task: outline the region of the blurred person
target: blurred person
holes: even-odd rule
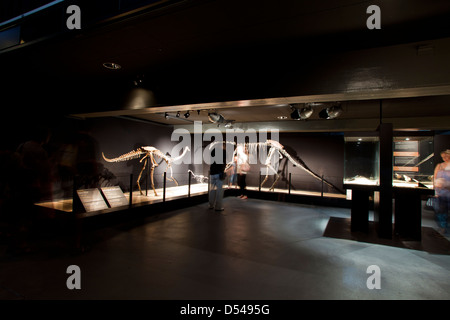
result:
[[[450,150],[448,149],[440,153],[443,160],[443,162],[438,164],[435,169],[434,174],[434,184],[437,201],[435,209],[436,218],[438,222],[439,228],[439,232],[443,234],[447,233],[447,225],[448,213],[450,206]]]
[[[242,145],[238,145],[237,150],[237,164],[238,184],[241,191],[241,195],[238,197],[242,199],[246,199],[248,198],[247,193],[246,186],[246,176],[249,171],[250,171],[249,158],[249,154],[247,148],[246,148]]]

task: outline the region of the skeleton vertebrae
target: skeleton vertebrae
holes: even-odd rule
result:
[[[137,180],[138,187],[142,196],[143,194],[140,184],[140,180],[143,172],[146,168],[148,159],[150,159],[151,163],[150,173],[151,183],[152,188],[154,192],[155,196],[158,196],[154,186],[154,181],[153,176],[154,170],[158,165],[155,159],[155,157],[163,159],[167,165],[164,172],[167,172],[168,168],[170,171],[170,177],[166,179],[173,182],[177,185],[179,184],[173,176],[172,167],[172,163],[179,160],[184,157],[186,153],[190,150],[188,146],[185,148],[180,156],[174,158],[167,156],[159,150],[154,147],[150,146],[145,146],[137,148],[139,149],[127,153],[120,156],[112,159],[106,158],[102,152],[103,159],[108,162],[119,162],[126,161],[138,158],[144,155],[139,161],[141,164],[144,160],[144,163]]]

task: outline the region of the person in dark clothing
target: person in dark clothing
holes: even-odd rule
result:
[[[226,146],[222,146],[222,157],[219,159],[215,159],[215,153],[216,149],[212,149],[211,155],[212,159],[214,159],[210,166],[210,177],[209,208],[218,211],[223,211],[224,209],[222,204],[224,191],[223,188],[223,183],[225,179],[226,156],[225,147]]]

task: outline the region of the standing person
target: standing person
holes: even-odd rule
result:
[[[443,234],[447,232],[447,226],[448,212],[450,208],[450,150],[448,149],[440,153],[444,162],[438,164],[435,169],[434,176],[434,184],[437,200],[437,205],[435,209],[436,215],[437,220],[439,225],[439,231]]]
[[[230,189],[233,185],[234,186],[236,187],[237,177],[237,158],[238,157],[234,156],[229,168],[226,171],[229,176],[229,181],[228,185]]]
[[[215,211],[223,211],[224,209],[222,202],[223,202],[223,194],[224,192],[223,187],[223,183],[225,179],[226,156],[225,147],[223,144],[222,149],[222,155],[221,159],[215,160],[215,148],[211,151],[211,156],[214,160],[210,166],[210,181],[209,204],[209,209],[215,209]]]
[[[246,176],[249,170],[250,170],[249,159],[249,155],[247,149],[242,145],[238,145],[237,150],[237,162],[238,184],[241,191],[241,195],[238,197],[242,199],[247,199],[246,184]]]

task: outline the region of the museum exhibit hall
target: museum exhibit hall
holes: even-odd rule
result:
[[[177,301],[173,304],[151,304],[158,308],[167,307],[171,316],[199,315],[206,316],[277,315],[277,303],[307,300],[450,300],[450,230],[447,223],[450,206],[450,2],[446,0],[315,1],[133,0],[19,1],[0,2],[0,101],[2,113],[0,156],[0,300],[118,300]]]

